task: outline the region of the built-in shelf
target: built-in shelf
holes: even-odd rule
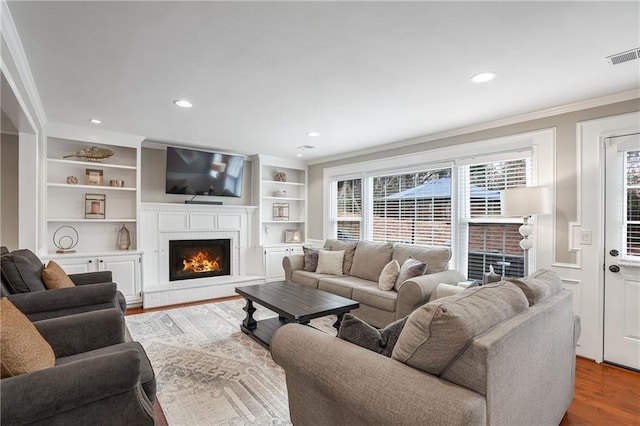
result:
[[[300,224],[300,223],[304,224],[306,222],[303,220],[285,220],[287,221],[279,220],[281,221],[275,220],[265,220],[261,222],[263,223],[274,224],[285,224],[289,223],[296,224]]]
[[[49,158],[46,160],[50,163],[58,163],[68,165],[76,165],[85,167],[87,166],[91,166],[94,168],[110,168],[117,169],[136,170],[137,166],[132,166],[116,164],[111,164],[99,162],[93,162],[72,160]]]
[[[135,191],[138,189],[131,187],[119,187],[99,185],[84,185],[78,184],[56,183],[52,183],[51,182],[47,183],[47,187],[56,187],[68,189],[80,189],[103,190],[126,191]]]
[[[304,201],[304,198],[290,197],[282,197],[268,196],[264,196],[263,199],[268,200],[273,200],[292,201]]]
[[[305,184],[306,183],[292,182],[287,182],[289,181],[284,182],[272,180],[264,180],[261,182],[265,183],[283,185],[300,186],[304,186]]]
[[[104,219],[90,219],[68,218],[49,218],[46,222],[53,223],[68,223],[72,222],[77,223],[84,223],[82,222],[91,223],[121,223],[119,222],[128,223],[132,223],[138,220],[134,218],[124,218],[118,219],[114,218]]]

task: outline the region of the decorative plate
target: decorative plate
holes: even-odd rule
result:
[[[110,157],[114,155],[113,151],[104,148],[100,148],[96,146],[92,146],[89,148],[82,149],[73,154],[63,156],[63,158],[75,157],[86,158],[87,161],[98,162],[102,160]]]

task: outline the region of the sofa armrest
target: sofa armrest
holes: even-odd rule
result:
[[[90,424],[92,416],[98,414],[114,416],[108,419],[114,424],[153,424],[152,406],[140,388],[140,363],[137,351],[130,349],[121,352],[93,357],[46,369],[0,380],[1,411],[0,424],[25,424],[35,422],[62,424]],[[130,395],[124,399],[113,397],[125,393]],[[52,421],[61,415],[57,422]],[[73,418],[76,412],[79,418]],[[131,417],[137,413],[138,418]]]
[[[41,335],[51,346],[57,358],[85,352],[125,342],[125,323],[124,318],[119,311],[114,308],[100,310],[38,321],[33,323]]]
[[[91,272],[74,274],[70,274],[69,277],[73,282],[77,286],[82,285],[113,282],[112,273],[111,271],[97,271],[95,272]]]
[[[292,423],[298,426],[340,424],[360,425],[385,424],[468,424],[481,425],[486,423],[485,400],[483,396],[470,390],[447,382],[394,360],[309,327],[297,324],[289,324],[280,328],[274,335],[271,342],[272,358],[285,370]]]
[[[118,296],[117,285],[113,283],[101,283],[91,285],[58,289],[9,295],[9,300],[32,321],[106,308],[118,308],[124,315]]]
[[[293,272],[297,270],[302,270],[304,267],[304,255],[293,255],[289,256],[285,256],[283,259],[283,266],[285,273],[285,279],[291,282]]]
[[[408,315],[418,307],[428,302],[432,293],[440,283],[455,285],[459,282],[465,279],[464,275],[458,271],[454,270],[449,270],[415,277],[403,283],[398,292],[396,315],[396,319],[402,318]]]

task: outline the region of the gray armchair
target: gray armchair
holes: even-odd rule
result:
[[[117,308],[124,316],[126,309],[126,301],[122,293],[117,290],[117,284],[112,282],[112,276],[111,271],[103,271],[68,275],[77,287],[47,290],[41,277],[44,266],[38,257],[32,251],[24,249],[10,252],[3,246],[0,250],[2,265],[0,295],[5,296],[32,321],[103,309]]]
[[[99,424],[154,425],[152,405],[155,400],[156,386],[153,370],[142,346],[136,342],[125,342],[125,331],[124,318],[120,312],[113,308],[33,322],[38,331],[52,347],[56,360],[53,367],[0,380],[0,424],[7,425],[40,424],[45,425]]]

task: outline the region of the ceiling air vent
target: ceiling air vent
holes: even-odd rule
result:
[[[640,56],[640,48],[636,48],[631,50],[616,54],[606,57],[606,58],[610,65],[617,65],[626,62],[638,59]]]

